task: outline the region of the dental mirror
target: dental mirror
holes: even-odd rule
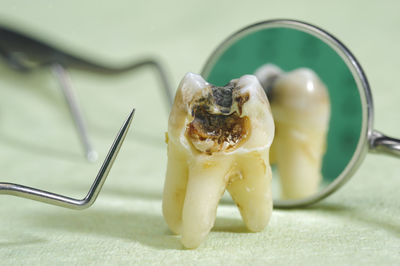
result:
[[[349,50],[337,39],[325,31],[308,23],[292,20],[271,20],[251,25],[231,35],[215,50],[206,63],[202,71],[202,76],[209,82],[218,86],[223,86],[231,80],[246,74],[256,75],[269,99],[275,122],[275,138],[271,147],[270,158],[273,174],[272,188],[274,197],[274,206],[280,208],[291,208],[309,205],[317,202],[334,192],[352,176],[363,160],[368,151],[382,152],[400,157],[400,140],[388,137],[373,129],[373,106],[372,97],[367,79],[359,63]]]

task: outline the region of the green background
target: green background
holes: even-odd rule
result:
[[[397,265],[400,259],[399,159],[370,153],[350,182],[327,199],[310,208],[293,210],[274,210],[269,226],[262,233],[248,233],[244,227],[237,207],[226,198],[220,203],[215,227],[198,250],[183,250],[178,238],[170,234],[161,214],[161,199],[167,159],[164,138],[168,114],[153,71],[144,69],[138,72],[114,78],[71,71],[71,77],[88,123],[89,130],[100,158],[104,157],[117,131],[133,106],[138,108],[131,129],[98,199],[91,208],[83,211],[73,211],[9,196],[0,196],[0,256],[2,265],[295,265]],[[360,61],[368,76],[374,96],[376,127],[389,135],[400,135],[400,124],[398,120],[400,91],[396,83],[400,67],[399,1],[350,1],[346,0],[330,1],[207,1],[31,1],[0,0],[0,21],[24,29],[69,50],[97,60],[118,64],[149,55],[157,55],[169,68],[170,76],[175,88],[187,71],[199,73],[210,54],[228,36],[247,25],[263,20],[277,18],[290,18],[304,20],[326,29],[345,43]],[[0,176],[3,181],[20,183],[76,197],[84,196],[102,163],[89,164],[85,160],[65,103],[55,81],[47,70],[23,76],[0,64]]]
[[[213,58],[215,65],[209,67],[208,81],[217,85],[222,86],[231,80],[246,74],[253,74],[261,66],[268,63],[273,63],[286,72],[302,67],[306,67],[315,71],[319,77],[328,88],[331,105],[331,114],[327,142],[327,151],[323,160],[322,174],[326,182],[334,180],[344,169],[352,157],[357,146],[360,135],[362,123],[362,112],[360,95],[354,79],[350,71],[344,62],[336,52],[321,40],[305,32],[286,28],[270,28],[268,29],[261,29],[243,34],[222,51],[218,58]]]

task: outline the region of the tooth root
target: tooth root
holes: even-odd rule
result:
[[[164,217],[169,227],[174,233],[179,234],[181,233],[182,221],[182,213],[184,200],[186,193],[186,187],[188,175],[188,169],[186,161],[186,155],[172,142],[168,144],[168,161],[166,178],[164,186],[163,198],[163,202],[162,206],[163,212]]]
[[[268,161],[268,154],[266,150],[261,152],[254,152],[240,156],[237,161],[241,163],[238,166],[240,173],[239,178],[234,178],[229,183],[227,188],[233,199],[236,203],[240,211],[242,217],[248,229],[255,232],[262,231],[268,223],[272,212],[272,200],[270,186],[272,176],[270,167]]]
[[[272,145],[276,147],[275,151],[276,151],[277,164],[281,178],[282,190],[282,198],[291,199],[301,199],[312,195],[318,191],[318,187],[321,179],[321,166],[323,153],[321,149],[324,145],[325,141],[325,135],[324,134],[309,136],[312,140],[311,142],[306,142],[300,141],[291,135],[290,133],[293,129],[289,127],[281,126],[280,129],[286,132],[277,137],[276,142]]]
[[[182,237],[181,241],[186,248],[195,248],[199,246],[207,236],[214,224],[217,210],[217,205],[225,189],[227,181],[226,176],[231,163],[230,160],[224,159],[225,160],[201,161],[194,162],[194,165],[190,167],[182,218],[183,224]]]

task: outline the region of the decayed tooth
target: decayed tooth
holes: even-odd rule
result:
[[[274,118],[276,129],[276,133],[274,142],[271,148],[271,163],[276,163],[278,168],[282,187],[282,197],[289,199],[299,199],[315,194],[321,181],[321,174],[322,160],[326,150],[326,141],[330,115],[330,102],[326,86],[322,82],[312,70],[305,68],[301,68],[284,74],[280,69],[269,64],[260,68],[256,73],[263,84],[269,84],[270,88],[268,92],[271,103],[271,107]]]
[[[186,248],[195,248],[200,245],[214,225],[217,207],[219,201],[226,188],[238,206],[246,226],[253,231],[261,231],[268,223],[272,210],[272,203],[270,187],[271,173],[269,162],[269,149],[273,139],[274,131],[274,125],[268,101],[256,77],[248,75],[232,81],[224,87],[217,87],[208,83],[199,75],[188,73],[182,81],[178,89],[170,116],[167,136],[168,150],[168,163],[163,198],[163,215],[170,229],[177,234],[182,234],[181,241]]]

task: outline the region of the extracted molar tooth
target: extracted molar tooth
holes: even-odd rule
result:
[[[218,203],[226,188],[238,206],[246,226],[253,231],[263,230],[268,223],[272,210],[272,203],[270,187],[271,173],[269,162],[269,149],[273,139],[274,131],[274,125],[268,101],[256,77],[248,75],[232,81],[224,87],[217,87],[208,83],[199,75],[188,73],[182,81],[178,89],[169,119],[168,135],[168,161],[163,200],[163,214],[168,225],[173,232],[182,235],[181,241],[186,248],[195,248],[200,245],[214,225],[216,212]]]
[[[282,189],[282,197],[289,199],[298,199],[307,197],[316,193],[322,177],[321,172],[322,160],[326,150],[326,141],[330,115],[330,102],[328,92],[326,87],[318,77],[316,73],[310,69],[302,68],[286,73],[283,72],[273,65],[268,64],[256,70],[256,74],[263,84],[269,84],[270,88],[268,94],[271,95],[271,107],[274,118],[276,129],[276,134],[271,149],[271,164],[277,163]]]

